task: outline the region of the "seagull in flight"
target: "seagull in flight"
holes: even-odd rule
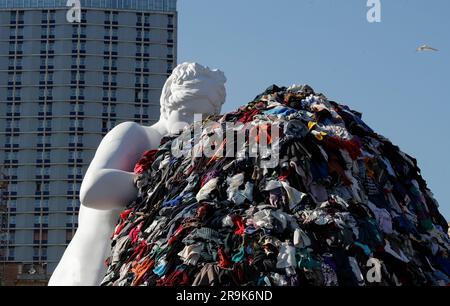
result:
[[[431,47],[427,45],[423,45],[419,47],[418,47],[416,51],[419,52],[434,51],[436,52],[439,51],[438,49]]]

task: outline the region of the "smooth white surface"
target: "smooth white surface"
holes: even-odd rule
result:
[[[88,169],[83,180],[80,191],[80,198],[79,227],[53,274],[49,282],[49,286],[92,286],[99,285],[105,273],[104,261],[107,257],[110,249],[110,239],[119,215],[126,205],[137,197],[137,190],[134,185],[135,175],[133,171],[135,165],[145,151],[157,148],[162,137],[170,133],[174,133],[193,122],[194,114],[203,114],[207,115],[220,113],[221,107],[225,101],[225,85],[226,79],[222,71],[207,68],[195,63],[183,63],[175,68],[172,74],[167,80],[164,86],[161,97],[161,116],[158,122],[150,127],[146,127],[132,122],[121,123],[110,131],[102,140]]]

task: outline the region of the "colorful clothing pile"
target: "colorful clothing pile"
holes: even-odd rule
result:
[[[174,154],[172,148],[180,138],[172,135],[163,139],[158,149],[147,152],[136,166],[138,196],[121,215],[112,239],[111,256],[105,261],[108,268],[102,286],[189,286],[193,285],[248,286],[345,286],[448,285],[450,281],[450,242],[447,223],[438,210],[438,206],[420,173],[416,160],[367,126],[361,118],[361,114],[318,94],[309,86],[278,87],[273,85],[247,105],[227,114],[208,118],[201,122],[201,141],[212,142],[206,138],[227,122],[242,123],[250,130],[262,122],[269,127],[255,134],[266,132],[271,143],[270,127],[278,123],[281,128],[279,143],[279,164],[273,168],[262,168],[260,161],[268,156],[252,157],[228,138],[215,147],[238,151],[236,157],[193,157],[188,154]],[[193,123],[191,130],[192,139],[198,130]]]

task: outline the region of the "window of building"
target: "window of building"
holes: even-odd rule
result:
[[[52,111],[52,103],[46,102],[48,103],[42,103],[44,102],[40,103],[39,104],[39,112],[42,113],[51,113]]]
[[[51,129],[52,121],[48,119],[46,120],[43,119],[39,119],[38,124],[39,124],[39,128],[42,129]]]
[[[39,247],[33,247],[33,256],[34,260],[38,260],[40,255],[40,252]],[[39,224],[39,222],[36,222],[38,219],[35,218],[35,223],[35,224]]]
[[[38,145],[49,144],[50,142],[50,136],[48,135],[42,136],[44,135],[40,135],[37,137],[37,141]]]
[[[70,135],[69,138],[69,142],[72,143],[82,143],[82,136],[80,135]]]
[[[68,224],[75,225],[73,224],[78,224],[78,216],[75,214],[68,214],[66,217],[66,223]]]
[[[5,136],[5,144],[11,146],[17,145],[19,142],[19,137],[17,136]]]
[[[19,52],[23,52],[23,43],[21,42],[17,42],[16,45],[16,51]]]
[[[8,191],[11,193],[16,193],[18,188],[17,189],[18,185],[17,187],[17,182],[10,182],[8,185]]]
[[[135,106],[135,113],[141,115],[141,116],[144,115],[148,114],[148,106]]]
[[[69,167],[68,170],[68,175],[75,176],[81,176],[83,174],[82,169],[82,167]]]
[[[16,223],[16,215],[14,214],[10,214],[9,219],[9,223],[10,225],[14,225],[15,227]]]
[[[37,209],[48,209],[49,205],[49,200],[47,199],[36,199],[34,203],[34,208]]]
[[[10,22],[11,24],[15,24],[17,20],[17,12],[13,11],[10,14]]]
[[[18,152],[16,151],[6,151],[5,154],[5,159],[8,160],[18,160]]]
[[[117,12],[113,12],[112,15],[112,20],[114,23],[118,22],[118,13]]]
[[[83,112],[84,110],[83,104],[77,103],[71,103],[71,112]]]
[[[9,247],[7,250],[7,252],[8,260],[13,261],[15,258],[15,248],[13,247]]]
[[[18,167],[12,167],[10,168],[9,169],[9,176],[12,176],[17,177],[18,173]]]
[[[78,159],[82,159],[82,151],[80,151],[70,150],[69,153],[69,159],[72,160]]]
[[[66,243],[68,243],[72,240],[75,233],[74,231],[70,230],[66,230]]]
[[[68,186],[68,191],[75,192],[79,192],[80,188],[80,184],[78,183],[69,183]]]
[[[81,119],[71,119],[70,122],[70,128],[82,128],[83,126],[83,120]]]
[[[35,243],[40,243],[38,242],[46,243],[48,239],[48,230],[34,230],[34,239]]]
[[[110,130],[115,127],[116,121],[117,120],[111,119],[109,121],[108,119],[107,125],[107,129]]]
[[[39,151],[35,154],[37,154],[37,159],[44,160],[50,160],[50,151],[48,150],[42,150],[44,151]]]
[[[48,166],[40,166],[36,167],[36,175],[39,176],[49,176],[50,174],[50,167]],[[41,190],[44,191],[48,191],[46,190]]]
[[[47,43],[43,42],[42,44],[41,42],[41,46],[40,51],[42,52],[46,52],[47,48]]]
[[[9,209],[15,211],[17,208],[17,200],[15,199],[10,199],[9,201],[8,199],[7,205]]]

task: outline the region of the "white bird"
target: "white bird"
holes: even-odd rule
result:
[[[433,51],[437,52],[435,51],[439,51],[438,49],[431,47],[427,45],[423,45],[419,47],[419,49],[418,47],[416,51],[419,52]]]

